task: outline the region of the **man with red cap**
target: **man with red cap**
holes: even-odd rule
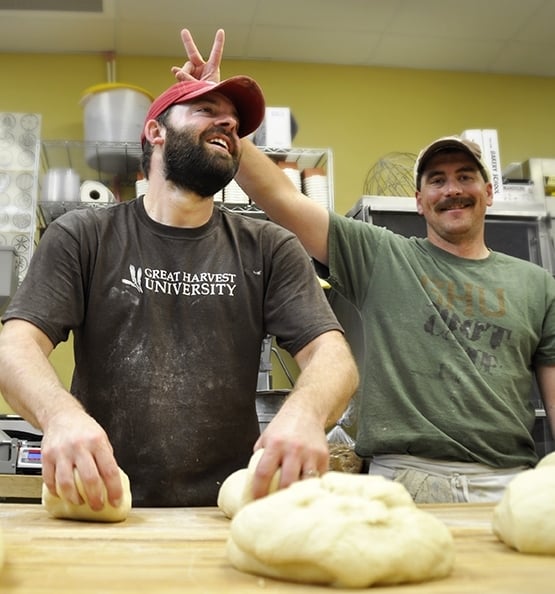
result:
[[[105,209],[75,210],[55,219],[41,239],[24,281],[3,316],[4,327],[0,335],[0,390],[13,409],[43,431],[42,450],[43,479],[49,490],[75,504],[80,503],[73,472],[78,470],[91,508],[102,509],[104,485],[110,502],[116,504],[122,495],[118,464],[130,478],[134,506],[201,506],[215,505],[220,484],[234,471],[247,466],[254,448],[265,448],[252,485],[255,498],[264,495],[275,472],[281,469],[281,487],[307,475],[324,472],[328,466],[326,431],[343,412],[357,385],[357,370],[341,328],[328,305],[309,258],[294,235],[275,224],[217,208],[212,197],[235,177],[241,155],[240,138],[256,130],[265,114],[263,94],[254,80],[240,75],[219,83],[192,80],[176,83],[152,103],[142,133],[144,175],[148,178],[147,194]],[[260,437],[255,402],[262,341],[269,334],[295,358],[301,372],[286,402]],[[47,359],[51,351],[72,332],[74,337],[75,368],[70,392],[64,389]]]
[[[285,174],[248,140],[243,140],[243,155],[237,181],[255,202],[274,220],[294,232],[315,260],[322,276],[360,312],[365,349],[358,406],[356,452],[368,460],[370,474],[379,474],[403,483],[418,503],[498,501],[508,483],[518,472],[535,465],[538,459],[533,436],[535,413],[530,397],[535,375],[552,430],[555,436],[555,281],[549,271],[530,263],[489,249],[485,239],[485,214],[492,201],[492,183],[478,145],[453,135],[435,140],[419,153],[414,172],[417,211],[426,219],[427,238],[406,238],[365,222],[337,215],[300,193]],[[198,75],[203,61],[188,30],[181,31],[189,60],[182,69],[173,68],[178,80]],[[223,47],[223,33],[218,33],[210,61],[211,77],[216,80]]]

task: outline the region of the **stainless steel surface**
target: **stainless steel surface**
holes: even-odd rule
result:
[[[0,415],[0,474],[40,474],[42,469],[41,456],[41,447],[42,433],[20,417],[16,415]]]
[[[13,296],[18,285],[17,264],[17,258],[15,249],[8,246],[0,246],[0,315],[4,312],[9,302]]]
[[[267,390],[257,392],[256,403],[257,412],[261,433],[271,421],[289,394],[289,390],[283,389],[279,390]]]

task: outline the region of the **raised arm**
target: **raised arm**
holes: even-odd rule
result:
[[[322,206],[301,193],[277,165],[250,141],[244,139],[242,143],[243,149],[239,170],[235,179],[251,199],[266,212],[270,219],[295,233],[309,254],[321,263],[328,265],[328,244],[329,212]]]
[[[328,262],[328,240],[329,214],[327,210],[298,191],[285,174],[265,155],[248,140],[243,140],[243,153],[240,167],[236,180],[253,201],[265,211],[270,219],[295,233],[310,255],[326,266]],[[195,79],[210,80],[216,82],[220,81],[220,64],[222,59],[225,37],[223,29],[218,29],[208,60],[203,59],[188,29],[183,29],[180,34],[188,59],[182,67],[173,67],[172,72],[177,80],[191,80]]]

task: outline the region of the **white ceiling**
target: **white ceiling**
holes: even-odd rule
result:
[[[0,0],[0,52],[71,53],[114,51],[118,55],[185,56],[178,31],[185,26],[191,30],[203,54],[209,52],[216,28],[223,27],[226,32],[225,58],[229,59],[286,61],[533,75],[555,77],[555,0]],[[69,10],[20,10],[34,5],[69,6]],[[84,12],[76,9],[90,2],[103,6],[101,12]]]

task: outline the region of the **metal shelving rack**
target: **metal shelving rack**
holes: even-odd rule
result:
[[[94,142],[59,140],[45,140],[41,142],[40,161],[40,170],[41,174],[52,168],[71,168],[79,173],[81,180],[95,180],[107,185],[116,195],[121,188],[132,190],[140,169],[141,143]],[[288,149],[267,147],[258,147],[276,162],[296,163],[298,169],[322,168],[326,172],[328,192],[328,209],[334,210],[333,179],[333,157],[331,149],[292,148]],[[83,203],[76,196],[76,200],[49,202],[38,200],[38,220],[39,228],[44,228],[60,215],[70,210],[85,208],[103,208],[107,204]],[[225,204],[227,209],[253,216],[265,217],[265,213],[253,204]],[[114,158],[117,164],[114,168]]]
[[[139,167],[140,158],[142,153],[140,143],[75,141],[61,140],[43,140],[41,144],[40,169],[42,173],[52,168],[70,168],[75,170],[79,173],[82,180],[87,179],[99,181],[108,185],[114,183],[114,177],[120,183],[126,185],[134,185]],[[118,165],[117,170],[113,172],[113,168],[108,161],[111,155],[117,155]]]
[[[41,142],[40,159],[40,176],[50,169],[59,168],[73,169],[79,173],[81,181],[92,180],[100,182],[119,194],[119,188],[133,188],[138,173],[141,153],[140,143],[111,142],[104,143],[85,141],[53,140],[45,140]],[[56,218],[71,210],[89,208],[104,208],[107,203],[90,203],[81,202],[79,195],[62,201],[45,201],[39,199],[37,212],[39,229],[44,229]]]

